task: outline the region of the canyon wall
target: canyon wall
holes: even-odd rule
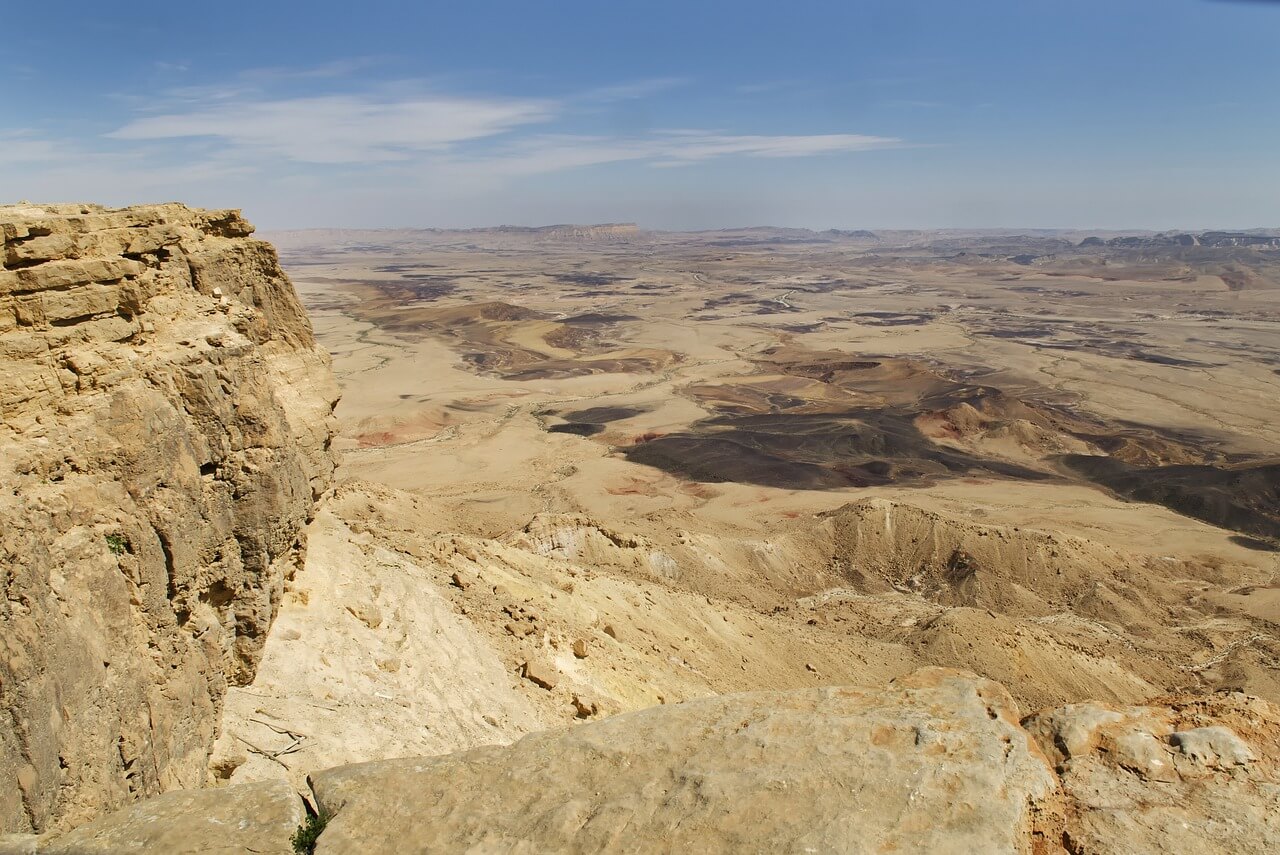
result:
[[[117,209],[85,205],[23,206],[0,208],[0,568],[4,594],[0,612],[0,831],[42,831],[70,827],[141,796],[204,785],[225,687],[250,682],[287,579],[302,562],[306,525],[333,477],[332,414],[338,394],[326,354],[316,347],[311,326],[270,244],[249,238],[254,228],[235,211],[200,211],[176,204]]]

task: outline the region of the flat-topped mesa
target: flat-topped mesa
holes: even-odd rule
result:
[[[315,501],[331,484],[335,460],[330,451],[337,390],[326,354],[317,349],[308,319],[270,244],[249,238],[254,228],[235,211],[202,211],[175,204],[109,209],[98,205],[0,206],[0,553],[6,592],[0,614],[0,831],[69,827],[141,795],[204,784],[225,686],[250,681],[288,576],[299,566]]]
[[[500,226],[492,231],[524,235],[547,239],[570,240],[628,240],[641,236],[642,232],[636,223],[604,223],[600,224],[559,224],[544,226],[525,227],[521,226]]]

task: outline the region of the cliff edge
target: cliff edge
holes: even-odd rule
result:
[[[368,762],[315,771],[308,776],[313,817],[289,784],[279,780],[163,794],[62,834],[0,836],[0,853],[18,855],[247,852],[288,854],[309,837],[319,855],[422,852],[605,852],[1018,853],[1022,855],[1130,855],[1272,853],[1280,846],[1280,814],[1276,810],[1279,708],[1264,700],[1232,692],[1159,700],[1149,706],[1065,705],[1025,717],[1000,684],[962,671],[925,667],[877,689],[831,687],[718,695],[635,711],[570,728],[530,734],[510,746],[491,745],[445,755]]]
[[[45,831],[74,826],[141,796],[205,785],[224,689],[251,680],[286,580],[303,559],[306,525],[333,478],[332,413],[338,394],[326,354],[317,348],[307,317],[270,244],[249,238],[254,228],[235,211],[201,211],[174,204],[108,210],[96,205],[0,206],[0,556],[5,594],[0,609],[0,829]]]

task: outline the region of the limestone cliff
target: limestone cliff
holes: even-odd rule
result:
[[[329,449],[338,387],[272,246],[250,238],[253,228],[235,211],[203,211],[172,204],[114,210],[86,205],[0,207],[0,566],[5,593],[0,616],[0,829],[40,831],[72,826],[142,795],[204,784],[225,686],[251,680],[285,582],[300,562],[316,500],[331,485],[334,463]]]

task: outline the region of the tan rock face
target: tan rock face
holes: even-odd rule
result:
[[[927,669],[894,682],[886,690],[821,689],[727,695],[626,714],[567,730],[534,734],[511,746],[482,748],[444,757],[387,761],[337,768],[311,777],[319,804],[336,814],[319,840],[318,853],[437,851],[596,852],[600,851],[779,852],[1049,852],[1061,835],[1056,779],[1039,751],[1018,726],[1016,706],[1000,685],[954,671]]]
[[[523,691],[567,703],[524,679],[448,596],[451,570],[413,557],[352,531],[335,513],[341,507],[362,504],[367,493],[345,484],[324,501],[309,531],[307,565],[291,582],[268,639],[252,685],[228,688],[223,707],[222,729],[210,763],[216,776],[234,784],[280,777],[305,790],[306,775],[319,769],[383,758],[442,754],[493,743],[506,743],[549,725]],[[383,618],[375,626],[363,619],[376,612]],[[485,587],[470,569],[475,582],[472,594]]]
[[[6,591],[0,619],[0,830],[41,831],[74,825],[138,796],[204,784],[224,687],[251,679],[284,585],[304,550],[304,526],[332,479],[332,409],[338,395],[324,354],[316,349],[308,321],[269,244],[247,238],[253,228],[234,211],[200,211],[173,204],[114,210],[76,205],[0,208],[3,265],[0,269],[0,557]]]

